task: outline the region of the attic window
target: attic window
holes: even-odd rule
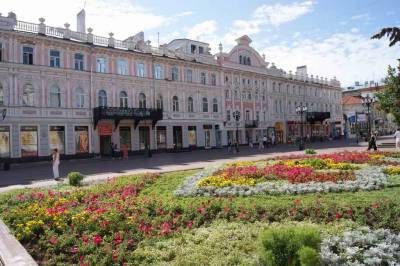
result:
[[[196,45],[191,45],[191,52],[193,55],[196,51]]]
[[[246,56],[244,56],[240,55],[239,58],[239,63],[245,65],[249,65],[249,66],[251,65],[251,61],[250,57]]]
[[[199,54],[203,54],[204,52],[204,47],[200,46],[199,47]]]

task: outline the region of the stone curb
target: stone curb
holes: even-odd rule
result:
[[[1,219],[0,222],[0,266],[36,266],[38,265],[16,238],[11,234],[9,229]]]

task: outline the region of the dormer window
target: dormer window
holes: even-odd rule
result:
[[[199,47],[199,54],[203,54],[204,52],[204,47],[200,46]]]
[[[248,65],[250,66],[251,65],[251,61],[250,57],[246,56],[244,56],[240,55],[239,58],[239,64]]]
[[[191,48],[191,52],[192,54],[196,53],[196,45],[193,45],[192,43]]]

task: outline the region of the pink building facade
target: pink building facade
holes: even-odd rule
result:
[[[211,55],[208,43],[184,39],[177,39],[159,47],[153,47],[144,40],[144,33],[139,33],[122,41],[114,39],[112,32],[107,38],[94,35],[91,27],[85,32],[72,31],[67,23],[61,28],[46,26],[44,18],[37,24],[18,21],[12,12],[7,16],[0,16],[0,108],[5,116],[0,125],[0,156],[14,158],[40,158],[48,156],[54,148],[60,149],[63,156],[89,156],[95,154],[110,155],[111,143],[116,144],[118,150],[136,152],[147,149],[158,150],[171,150],[221,147],[236,141],[236,131],[238,131],[239,143],[257,142],[260,136],[275,134],[279,142],[291,141],[297,135],[288,128],[300,119],[294,111],[296,104],[302,103],[331,114],[329,119],[320,123],[330,131],[341,118],[340,97],[340,84],[336,81],[310,77],[301,69],[293,75],[271,66],[250,45],[251,41],[246,35],[238,39],[238,45],[228,53],[224,53],[221,45],[219,54]],[[232,116],[233,111],[239,111],[242,117],[236,122]]]

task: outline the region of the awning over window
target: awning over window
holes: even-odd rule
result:
[[[114,120],[115,128],[116,128],[121,120],[128,119],[133,120],[134,124],[134,128],[136,128],[140,121],[148,120],[152,121],[153,128],[158,121],[163,119],[163,113],[162,109],[148,108],[133,108],[111,107],[97,107],[93,109],[94,128],[95,126],[95,129],[97,125],[100,120]]]

